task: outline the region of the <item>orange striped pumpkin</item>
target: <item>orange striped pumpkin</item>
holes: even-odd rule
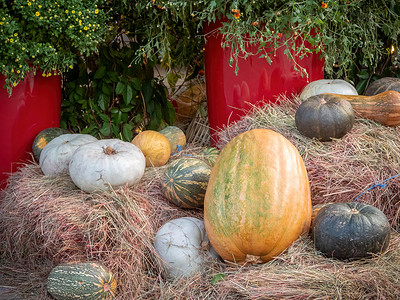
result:
[[[204,219],[207,232],[211,243],[215,250],[225,261],[239,264],[267,262],[277,256],[293,243],[301,234],[309,231],[311,216],[311,200],[308,176],[304,163],[296,147],[282,135],[271,130],[265,129],[254,129],[236,136],[223,148],[213,168],[207,189],[204,204]]]

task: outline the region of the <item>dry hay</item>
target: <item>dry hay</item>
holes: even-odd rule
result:
[[[161,193],[161,177],[166,167],[148,168],[140,183],[130,188],[121,188],[110,193],[87,194],[77,189],[67,175],[54,178],[43,176],[39,166],[34,162],[27,164],[11,177],[9,187],[3,193],[0,208],[0,286],[10,286],[28,299],[52,299],[46,292],[46,278],[52,268],[59,263],[68,261],[91,260],[102,262],[116,274],[118,282],[118,299],[281,299],[360,299],[365,298],[400,299],[400,283],[398,276],[400,269],[400,235],[394,231],[387,251],[383,254],[368,260],[344,262],[323,257],[314,249],[310,236],[304,236],[272,262],[263,265],[234,267],[220,262],[210,261],[205,272],[191,278],[169,282],[163,278],[161,265],[153,247],[153,239],[156,232],[164,223],[172,219],[185,216],[202,217],[202,209],[186,210],[178,208],[166,200]],[[257,118],[266,119],[279,128],[274,128],[296,143],[307,164],[310,175],[314,201],[346,201],[366,188],[371,182],[361,178],[362,171],[354,179],[351,166],[362,165],[362,159],[355,156],[367,156],[376,152],[377,156],[371,156],[372,164],[367,166],[373,183],[387,178],[390,168],[394,167],[397,157],[393,155],[393,166],[387,162],[381,173],[375,175],[375,166],[382,167],[384,161],[393,154],[390,148],[396,148],[397,130],[383,128],[373,123],[358,122],[352,131],[343,141],[353,143],[353,147],[346,146],[348,156],[341,154],[340,141],[326,144],[303,138],[296,132],[291,113],[285,113],[285,109],[294,109],[289,104],[278,109],[255,110]],[[362,200],[376,198],[379,191],[379,201],[387,201],[398,210],[395,194],[397,180],[391,180],[385,189],[371,190]],[[258,126],[267,126],[260,121],[252,123],[249,116],[221,133],[221,144],[243,130]],[[340,180],[327,176],[340,167],[340,158],[352,157],[352,163]],[[372,145],[387,139],[395,142],[382,149],[371,150]],[[197,149],[189,147],[172,158],[195,154]],[[337,166],[327,166],[327,160],[334,158]],[[368,147],[359,149],[360,154],[350,154],[354,147]],[[345,191],[332,185],[337,182],[343,184]],[[357,142],[361,135],[370,144]],[[393,169],[389,175],[395,175],[398,169]],[[325,196],[328,186],[331,196]],[[388,156],[379,157],[383,150]]]
[[[240,120],[218,133],[218,147],[221,148],[235,136],[247,130],[255,128],[268,128],[280,133],[290,140],[298,149],[305,162],[309,177],[313,204],[332,202],[350,202],[355,200],[378,207],[387,215],[393,228],[400,231],[400,176],[396,177],[400,174],[400,128],[386,127],[368,120],[357,118],[352,130],[342,138],[329,142],[322,142],[305,137],[297,130],[294,117],[296,109],[300,104],[300,100],[295,97],[289,98],[281,97],[278,105],[267,105],[260,107],[254,107]]]

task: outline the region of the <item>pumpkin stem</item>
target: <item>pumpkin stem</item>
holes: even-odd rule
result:
[[[110,284],[106,283],[105,283],[103,287],[104,292],[107,292],[111,290]]]
[[[356,209],[353,208],[349,211],[354,214],[356,214],[360,212]]]
[[[108,155],[113,155],[117,153],[116,150],[114,150],[111,146],[107,146],[104,150],[104,153]]]

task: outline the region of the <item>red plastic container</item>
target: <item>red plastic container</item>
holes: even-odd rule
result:
[[[306,77],[302,78],[300,73],[294,70],[295,61],[290,61],[284,53],[284,48],[278,49],[271,64],[267,63],[265,59],[255,55],[238,61],[239,71],[236,76],[234,67],[229,66],[230,49],[221,47],[222,40],[221,35],[216,32],[221,23],[216,23],[206,26],[205,33],[215,32],[207,35],[207,41],[205,45],[205,68],[208,115],[212,146],[216,145],[217,141],[216,131],[236,121],[248,111],[252,105],[260,105],[264,103],[275,103],[278,97],[283,94],[290,95],[294,93],[299,93],[309,82],[324,78],[324,60],[319,59],[320,54],[310,54],[299,63],[305,68],[309,76],[308,81]],[[254,46],[254,53],[258,47]]]
[[[55,75],[47,77],[43,77],[41,73],[37,72],[35,76],[32,72],[27,74],[24,81],[14,88],[11,97],[3,87],[5,83],[5,77],[0,74],[0,138],[2,146],[0,148],[0,189],[4,189],[9,174],[16,171],[21,162],[25,162],[31,159],[32,144],[37,134],[42,130],[49,127],[59,127],[60,123],[61,103],[61,75]]]

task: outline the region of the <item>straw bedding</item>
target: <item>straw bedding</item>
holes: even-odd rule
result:
[[[204,272],[189,279],[182,279],[172,282],[164,279],[160,262],[153,248],[153,239],[156,232],[164,223],[172,219],[185,216],[203,218],[202,209],[188,210],[179,208],[168,202],[161,193],[161,177],[166,167],[148,168],[140,183],[130,188],[121,188],[110,193],[87,194],[77,189],[68,176],[45,177],[36,163],[32,162],[27,164],[11,177],[9,186],[2,194],[0,205],[0,286],[11,287],[27,299],[52,299],[46,292],[46,278],[52,268],[59,263],[68,261],[93,260],[102,262],[116,274],[119,286],[118,299],[310,299],[400,299],[400,235],[395,231],[399,229],[399,178],[395,177],[361,195],[358,201],[374,205],[383,210],[391,222],[393,229],[390,245],[385,253],[367,260],[346,262],[325,258],[316,251],[309,236],[303,236],[272,262],[261,265],[247,266],[229,266],[219,261],[210,261]],[[256,108],[238,122],[220,132],[220,148],[236,135],[250,128],[271,128],[283,134],[297,146],[304,159],[309,173],[313,203],[338,202],[352,201],[364,191],[372,186],[400,173],[400,139],[398,129],[385,127],[363,120],[358,120],[352,131],[342,139],[328,143],[322,143],[305,138],[298,133],[294,124],[294,113],[299,100],[281,98],[281,106]],[[183,155],[195,155],[199,149],[194,145],[188,145],[186,149],[171,158],[173,160]]]

